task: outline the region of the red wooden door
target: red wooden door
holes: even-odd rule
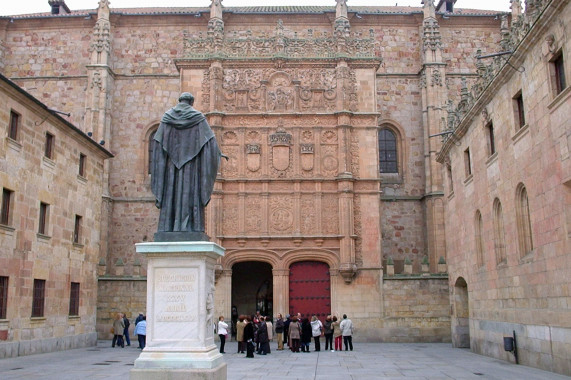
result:
[[[331,313],[330,286],[330,279],[329,268],[327,264],[321,262],[311,261],[294,262],[290,267],[289,284],[289,314],[292,315],[299,313],[304,317],[310,317],[315,314],[323,321],[327,315]]]

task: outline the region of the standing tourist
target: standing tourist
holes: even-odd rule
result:
[[[220,340],[221,344],[220,345],[220,353],[223,354],[225,353],[224,349],[225,345],[226,336],[228,333],[228,324],[224,322],[224,317],[220,315],[218,325],[218,333]]]
[[[332,323],[333,323],[331,315],[328,315],[325,320],[323,328],[324,332],[325,340],[325,348],[326,352],[329,349],[334,352],[333,341],[333,328]]]
[[[268,336],[268,340],[267,349],[266,353],[271,353],[271,349],[270,344],[273,340],[273,324],[270,317],[265,316],[264,319],[266,324]]]
[[[284,343],[288,344],[288,348],[290,346],[289,341],[289,326],[291,322],[291,319],[289,314],[287,314],[286,317],[286,319],[284,323]]]
[[[267,325],[263,316],[259,316],[259,323],[258,334],[257,334],[259,346],[257,354],[261,355],[265,355],[269,353],[269,349],[268,330]]]
[[[277,315],[275,326],[275,330],[277,338],[277,342],[278,346],[277,350],[283,350],[283,343],[284,323],[282,316],[279,312]]]
[[[122,315],[121,313],[117,313],[113,324],[113,332],[114,336],[112,342],[112,347],[115,347],[116,344],[121,347],[124,347],[123,336],[125,326],[123,320]]]
[[[238,344],[238,352],[236,353],[244,353],[246,349],[245,347],[244,332],[245,324],[244,319],[245,321],[245,317],[244,315],[240,315],[238,319],[238,321],[236,325],[237,333],[236,337]]]
[[[249,358],[253,358],[254,356],[254,341],[253,343],[254,337],[254,328],[251,317],[246,316],[244,320],[245,324],[244,329],[244,335],[243,337],[246,344],[246,350],[247,354],[246,357]]]
[[[310,351],[310,346],[312,335],[312,329],[311,324],[308,318],[304,318],[301,324],[301,351],[309,353]]]
[[[127,318],[125,313],[122,313],[123,317],[124,327],[125,325],[123,334],[125,337],[125,341],[126,339],[127,346],[130,346],[130,340],[129,331],[130,323],[128,318]]]
[[[145,316],[142,316],[142,318],[135,326],[134,334],[136,334],[138,339],[140,349],[144,349],[146,345],[146,329],[147,325],[146,318]]]
[[[335,348],[333,348],[337,351],[342,351],[342,335],[340,327],[340,320],[339,322],[337,316],[333,316],[332,321],[333,335],[335,344]]]
[[[353,330],[354,330],[352,322],[350,319],[348,319],[346,314],[343,315],[343,320],[340,325],[341,332],[342,334],[345,347],[345,351],[347,351],[349,347],[351,351],[353,350],[352,339]]]
[[[289,325],[289,335],[288,340],[290,348],[292,352],[299,352],[300,345],[301,329],[300,325],[298,321],[297,316],[293,316],[291,321]]]
[[[318,316],[314,315],[313,314],[311,322],[312,334],[314,340],[315,346],[315,350],[316,352],[320,351],[320,337],[322,333],[323,329],[323,326],[321,322],[317,317]]]

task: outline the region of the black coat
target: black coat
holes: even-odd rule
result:
[[[301,327],[301,342],[311,342],[312,334],[312,330],[311,325],[307,319],[306,319],[302,322]]]
[[[246,324],[244,328],[244,337],[243,337],[245,342],[249,341],[254,339],[254,327],[252,322],[250,322]]]

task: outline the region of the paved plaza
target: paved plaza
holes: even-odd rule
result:
[[[524,366],[513,364],[474,354],[464,349],[453,349],[450,344],[355,344],[355,350],[351,352],[334,352],[326,351],[294,354],[289,351],[276,351],[274,343],[272,354],[248,359],[242,354],[233,353],[236,348],[236,342],[229,342],[226,347],[228,352],[224,355],[228,366],[228,380],[253,379],[304,379],[337,379],[341,380],[356,379],[450,379],[547,380],[552,379],[569,380],[571,377],[564,376]],[[110,341],[99,341],[97,347],[72,350],[0,360],[0,379],[5,380],[19,379],[65,380],[94,379],[114,379],[129,380],[129,371],[140,352],[136,347],[112,348]]]

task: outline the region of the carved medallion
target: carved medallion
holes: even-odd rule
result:
[[[284,171],[289,168],[290,162],[290,151],[291,141],[292,135],[288,133],[282,128],[278,128],[277,132],[269,136],[270,142],[272,149],[272,166],[277,170]]]
[[[314,165],[314,144],[309,144],[305,143],[300,145],[301,165],[302,169],[306,171],[310,171],[313,169]]]
[[[259,170],[261,165],[261,148],[259,144],[246,144],[246,166],[251,172],[255,172]]]

